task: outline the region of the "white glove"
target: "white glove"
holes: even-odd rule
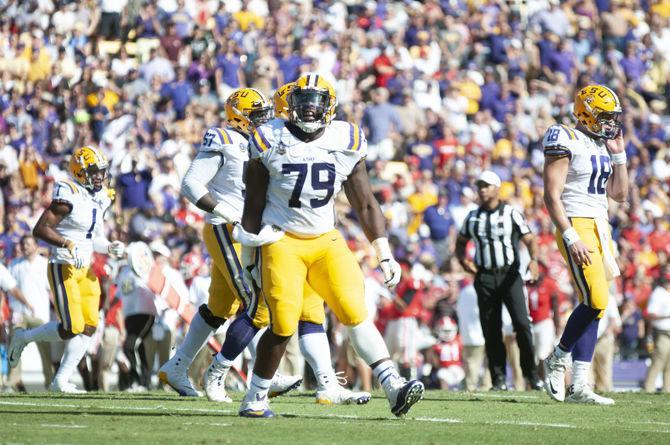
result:
[[[227,223],[237,223],[239,218],[234,217],[231,213],[232,213],[229,206],[223,203],[218,203],[214,208],[211,213],[218,217],[222,219]]]
[[[260,278],[259,271],[254,261],[256,248],[254,247],[243,245],[241,253],[241,263],[243,271],[243,279],[251,289],[260,288]]]
[[[373,247],[374,247],[379,264],[379,266],[384,276],[384,285],[390,289],[394,288],[399,282],[401,278],[401,268],[398,262],[393,257],[387,238],[383,237],[377,239],[372,242]]]
[[[108,250],[109,254],[117,258],[121,258],[124,255],[126,247],[124,243],[120,241],[114,241],[109,244]]]
[[[75,244],[72,240],[66,240],[66,241],[63,247],[67,248],[71,256],[74,261],[73,265],[74,265],[76,269],[80,269],[87,265],[89,261],[85,256]]]
[[[242,226],[238,224],[233,229],[233,238],[244,246],[255,247],[273,243],[279,240],[284,236],[284,232],[280,229],[271,225],[264,225],[258,234],[254,234],[246,231]]]

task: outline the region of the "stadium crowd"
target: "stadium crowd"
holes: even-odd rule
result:
[[[276,88],[308,71],[322,74],[337,88],[339,119],[360,123],[369,141],[369,177],[388,221],[394,252],[407,272],[395,292],[382,287],[370,247],[343,196],[338,201],[338,225],[366,271],[366,299],[398,363],[410,374],[424,375],[435,386],[476,388],[479,371],[462,359],[481,355],[482,344],[471,281],[453,256],[458,228],[476,201],[475,180],[482,170],[492,170],[502,178],[501,197],[524,213],[540,243],[541,282],[527,290],[534,324],[550,320],[557,335],[575,297],[542,199],[543,135],[552,123],[572,124],[571,104],[576,88],[599,82],[615,90],[624,106],[623,124],[632,183],[627,205],[609,204],[622,275],[613,285],[617,303],[601,338],[610,345],[604,355],[610,369],[614,353],[624,360],[648,357],[654,348],[652,318],[647,316],[647,301],[656,292],[656,315],[670,315],[670,147],[670,0],[479,0],[427,1],[121,0],[0,0],[0,256],[31,303],[29,308],[8,294],[1,315],[5,343],[11,327],[49,318],[48,293],[21,274],[30,273],[16,266],[24,256],[35,255],[25,239],[50,199],[54,182],[67,176],[68,155],[77,146],[95,143],[110,159],[109,177],[116,192],[113,220],[106,229],[111,239],[148,242],[164,267],[181,272],[181,296],[197,307],[206,297],[208,265],[200,234],[203,214],[180,196],[180,182],[208,126],[224,124],[221,104],[239,86],[251,86],[271,97]],[[118,345],[124,334],[113,282],[119,266],[102,258],[95,265],[104,282],[105,329],[100,333],[98,365],[107,370],[118,356],[104,345]],[[171,308],[163,306],[151,336],[162,363],[185,329]],[[335,322],[328,327],[339,370],[351,372],[358,366]],[[670,365],[666,363],[664,389],[670,391]],[[359,386],[370,387],[369,379],[361,369]],[[612,389],[611,372],[598,388]],[[0,283],[5,291],[12,289],[11,277]],[[20,390],[20,378],[4,382]],[[656,390],[654,379],[644,389]]]

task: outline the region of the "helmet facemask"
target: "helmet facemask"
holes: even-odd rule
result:
[[[82,170],[82,174],[84,175],[84,180],[83,185],[88,189],[97,192],[101,190],[107,175],[107,165],[106,163],[102,165],[94,164]]]
[[[596,123],[594,130],[598,130],[597,135],[605,139],[612,139],[616,138],[620,130],[621,124],[620,120],[621,114],[620,112],[602,112],[595,115]]]
[[[311,88],[296,88],[287,96],[289,121],[293,123],[307,133],[313,133],[328,124],[328,115],[330,107],[330,96],[328,91]]]
[[[272,106],[269,106],[258,109],[253,110],[248,113],[248,118],[250,122],[251,126],[255,128],[271,120],[274,116],[274,110]]]

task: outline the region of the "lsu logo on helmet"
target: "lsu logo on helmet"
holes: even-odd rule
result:
[[[578,121],[595,137],[607,139],[612,139],[616,137],[620,128],[620,124],[619,120],[622,112],[620,102],[616,94],[610,89],[601,85],[590,85],[581,89],[575,97],[573,114]]]
[[[274,94],[273,100],[274,104],[274,111],[275,117],[283,119],[288,119],[288,106],[287,97],[290,92],[295,86],[295,82],[290,82],[278,88]]]
[[[226,119],[229,125],[247,135],[253,132],[254,128],[272,119],[273,115],[273,106],[263,94],[259,90],[252,88],[241,88],[231,94],[225,103],[225,111]]]
[[[288,110],[288,120],[306,132],[312,133],[328,125],[334,117],[337,104],[336,92],[330,83],[321,76],[317,74],[309,74],[304,75],[294,82],[294,86],[289,92],[287,96]]]
[[[84,146],[75,150],[69,162],[69,169],[71,174],[76,181],[88,189],[95,190],[96,188],[93,182],[92,174],[96,172],[102,172],[102,179],[104,180],[108,166],[108,162],[105,156],[97,148],[89,146]]]

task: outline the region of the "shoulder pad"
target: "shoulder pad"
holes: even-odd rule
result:
[[[284,128],[284,121],[281,119],[274,119],[256,128],[250,138],[251,144],[250,144],[259,154],[267,151],[270,149],[275,138],[275,132]]]
[[[564,125],[552,125],[546,132],[542,142],[545,154],[551,156],[570,156],[573,147],[576,141],[578,141],[578,136],[574,130]]]
[[[222,128],[214,127],[208,129],[203,138],[203,140],[198,151],[205,152],[220,152],[224,151],[226,147],[234,144],[235,135],[233,131]]]

